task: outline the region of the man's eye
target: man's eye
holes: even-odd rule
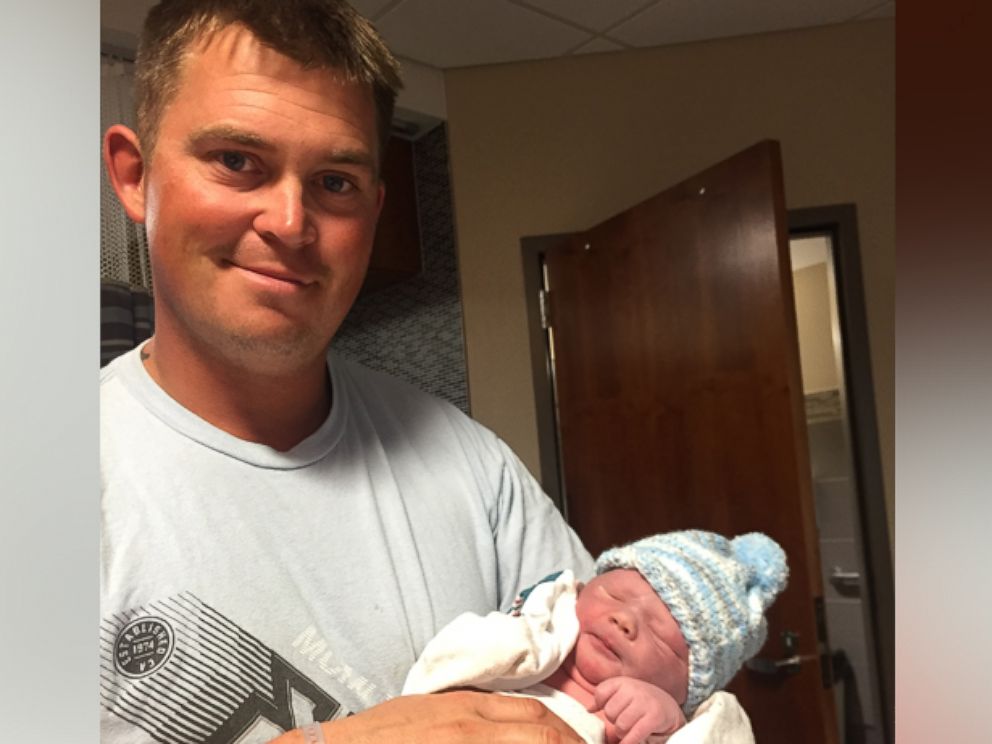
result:
[[[353,184],[343,177],[335,175],[325,175],[321,177],[321,183],[323,188],[333,193],[346,193],[350,191],[354,188]]]
[[[238,172],[243,170],[248,163],[248,160],[244,154],[234,151],[226,151],[221,154],[221,162],[230,170]]]

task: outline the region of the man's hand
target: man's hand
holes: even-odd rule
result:
[[[322,730],[327,744],[497,744],[582,744],[582,739],[568,726],[537,700],[470,691],[460,691],[437,694],[402,696],[341,720],[322,724]],[[297,729],[275,739],[269,744],[304,744],[303,734]]]
[[[602,681],[596,688],[594,696],[595,702],[590,712],[602,711],[607,720],[607,739],[612,744],[640,744],[653,734],[665,736],[672,734],[686,722],[679,704],[670,694],[650,683],[631,677],[619,676]]]

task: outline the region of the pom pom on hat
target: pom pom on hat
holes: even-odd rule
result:
[[[749,533],[730,540],[715,533],[692,530],[655,535],[604,552],[596,561],[596,574],[619,568],[635,568],[651,585],[668,607],[678,623],[689,649],[689,675],[688,694],[683,709],[688,716],[715,691],[725,686],[748,658],[757,653],[767,637],[766,610],[786,585],[788,572],[785,553],[775,541],[761,533]]]
[[[777,596],[785,587],[787,580],[786,556],[779,545],[762,533],[749,533],[733,539],[730,544],[738,561],[749,568],[753,573],[754,593],[763,603],[764,608],[769,607]]]

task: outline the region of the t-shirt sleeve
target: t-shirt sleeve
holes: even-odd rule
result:
[[[497,494],[494,537],[498,561],[499,608],[505,612],[509,608],[518,592],[525,587],[533,585],[556,570],[571,569],[579,580],[588,580],[593,574],[593,560],[571,528],[567,525],[558,509],[509,446],[499,439],[497,446],[503,462]]]

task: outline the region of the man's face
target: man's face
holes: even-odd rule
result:
[[[579,593],[576,608],[580,629],[574,655],[574,666],[585,679],[595,685],[610,677],[629,676],[649,682],[671,694],[681,704],[686,700],[688,680],[688,648],[677,622],[665,604],[638,571],[630,569],[618,569],[599,575],[583,587]]]
[[[145,212],[157,301],[157,333],[169,333],[194,352],[215,354],[247,367],[275,372],[294,369],[320,356],[358,293],[367,266],[382,196],[377,170],[375,109],[369,87],[345,82],[327,69],[303,70],[296,62],[264,46],[241,26],[228,26],[205,43],[194,44],[175,95],[160,120],[155,150],[144,174]]]

